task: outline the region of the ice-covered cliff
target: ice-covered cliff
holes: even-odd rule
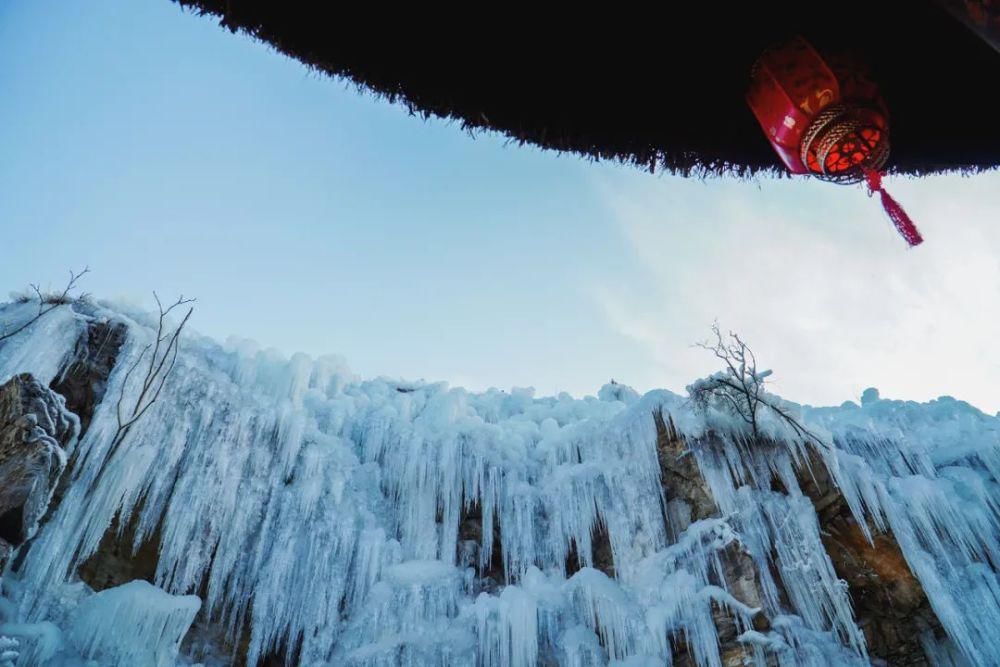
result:
[[[809,428],[810,438],[764,409],[756,437],[721,406],[697,407],[687,398],[659,390],[640,397],[621,385],[607,385],[596,398],[535,397],[530,390],[471,392],[445,385],[355,378],[333,359],[292,358],[188,335],[161,397],[114,448],[117,401],[140,390],[128,370],[155,333],[149,315],[87,304],[61,307],[0,346],[0,382],[26,374],[51,391],[80,434],[59,444],[67,469],[59,480],[46,479],[47,512],[13,544],[2,575],[0,659],[23,665],[301,664],[306,665],[546,665],[781,664],[1000,664],[1000,420],[947,397],[925,404],[883,400],[869,392],[862,403],[814,410],[771,399]],[[30,303],[0,309],[0,331],[30,316]]]

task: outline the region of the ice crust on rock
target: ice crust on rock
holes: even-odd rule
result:
[[[976,665],[1000,664],[1000,586],[994,564],[1000,561],[1000,421],[952,398],[921,404],[888,401],[868,392],[863,404],[811,410],[783,402],[822,442],[810,443],[779,419],[762,418],[763,443],[752,440],[739,420],[719,410],[695,411],[684,397],[658,390],[640,397],[623,385],[606,385],[599,398],[535,397],[531,390],[471,392],[445,385],[354,378],[337,359],[288,358],[241,343],[224,345],[186,334],[174,372],[163,394],[102,468],[116,427],[115,397],[136,391],[125,372],[153,335],[149,315],[121,308],[94,307],[86,313],[63,307],[0,348],[0,380],[28,370],[47,383],[60,372],[88,318],[110,318],[127,324],[129,334],[89,428],[77,444],[71,484],[16,571],[4,572],[6,603],[0,634],[15,635],[8,627],[50,628],[61,646],[47,661],[103,654],[110,664],[127,664],[150,647],[139,637],[157,635],[156,664],[170,664],[188,625],[212,622],[234,647],[245,632],[247,661],[275,654],[295,664],[394,665],[668,665],[682,649],[700,666],[722,666],[716,616],[730,617],[751,662],[775,658],[781,665],[866,664],[869,656],[844,583],[838,579],[822,544],[816,513],[798,485],[797,473],[817,450],[863,530],[892,531],[951,641],[926,640],[928,654],[956,655]],[[137,582],[68,600],[65,592],[112,524],[135,526],[135,547],[158,534],[159,553],[154,586]],[[665,519],[670,493],[661,483],[654,412],[665,415],[683,437],[718,508],[717,516],[689,522],[671,540]],[[728,549],[744,554],[755,563],[762,599],[752,607],[732,591],[722,562]],[[614,573],[598,570],[596,535],[607,537]],[[3,323],[26,315],[17,305],[0,310]],[[759,613],[772,620],[767,630],[755,630],[752,619]],[[479,528],[473,539],[462,531],[470,520]]]

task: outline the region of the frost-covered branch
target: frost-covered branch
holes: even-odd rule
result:
[[[755,354],[739,335],[733,332],[724,337],[716,321],[711,328],[716,340],[699,343],[695,345],[711,352],[724,363],[724,370],[689,386],[688,390],[696,406],[705,409],[714,402],[744,422],[750,430],[754,439],[760,438],[761,407],[767,407],[795,432],[797,436],[822,446],[822,441],[786,410],[777,399],[769,397],[765,389],[765,381],[771,374],[771,370],[759,370]]]
[[[30,284],[31,291],[34,293],[34,297],[26,295],[21,298],[20,302],[26,303],[35,299],[38,301],[38,311],[34,316],[13,330],[0,333],[0,341],[13,337],[30,326],[50,312],[62,305],[65,305],[85,296],[72,297],[70,294],[81,278],[89,272],[89,267],[85,267],[80,273],[70,270],[70,278],[65,287],[60,293],[44,294],[36,283]]]
[[[697,403],[703,406],[713,397],[719,399],[750,427],[755,438],[759,435],[758,416],[764,379],[769,375],[770,371],[758,372],[756,356],[737,334],[730,332],[728,338],[723,336],[717,322],[711,327],[716,340],[697,343],[697,347],[710,351],[725,365],[724,371],[694,385],[693,397]]]

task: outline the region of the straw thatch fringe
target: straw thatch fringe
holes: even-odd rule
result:
[[[1000,55],[929,0],[841,0],[837,3],[774,1],[751,3],[672,3],[667,10],[609,9],[596,13],[580,8],[559,16],[491,14],[457,16],[431,6],[376,8],[379,14],[366,21],[340,14],[328,16],[321,3],[275,2],[268,0],[174,0],[200,14],[215,16],[229,31],[246,33],[324,74],[338,77],[389,101],[403,105],[414,115],[454,120],[467,132],[495,131],[520,144],[630,164],[646,170],[697,177],[727,175],[745,178],[760,174],[781,174],[778,163],[743,99],[749,68],[763,47],[800,32],[820,47],[852,50],[870,64],[889,104],[893,127],[893,152],[888,171],[916,175],[953,171],[972,173],[1000,165],[1000,127],[983,96],[1000,75]]]

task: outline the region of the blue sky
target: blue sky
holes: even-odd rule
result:
[[[405,110],[308,71],[302,65],[162,0],[100,0],[84,3],[22,0],[0,4],[0,225],[5,243],[0,288],[14,291],[33,281],[59,287],[68,268],[90,265],[85,288],[99,296],[152,305],[151,291],[198,296],[193,327],[222,340],[233,333],[288,352],[339,353],[358,374],[446,380],[473,388],[534,386],[541,392],[593,393],[611,376],[643,390],[661,386],[677,390],[715,364],[689,343],[704,337],[713,319],[743,332],[775,372],[775,390],[801,402],[840,403],[874,384],[888,396],[922,399],[950,393],[991,411],[1000,409],[1000,356],[992,339],[1000,323],[999,176],[887,182],[926,234],[925,246],[909,252],[885,220],[877,203],[859,190],[801,181],[691,181],[510,145],[494,134],[469,135],[454,124],[408,116]]]

